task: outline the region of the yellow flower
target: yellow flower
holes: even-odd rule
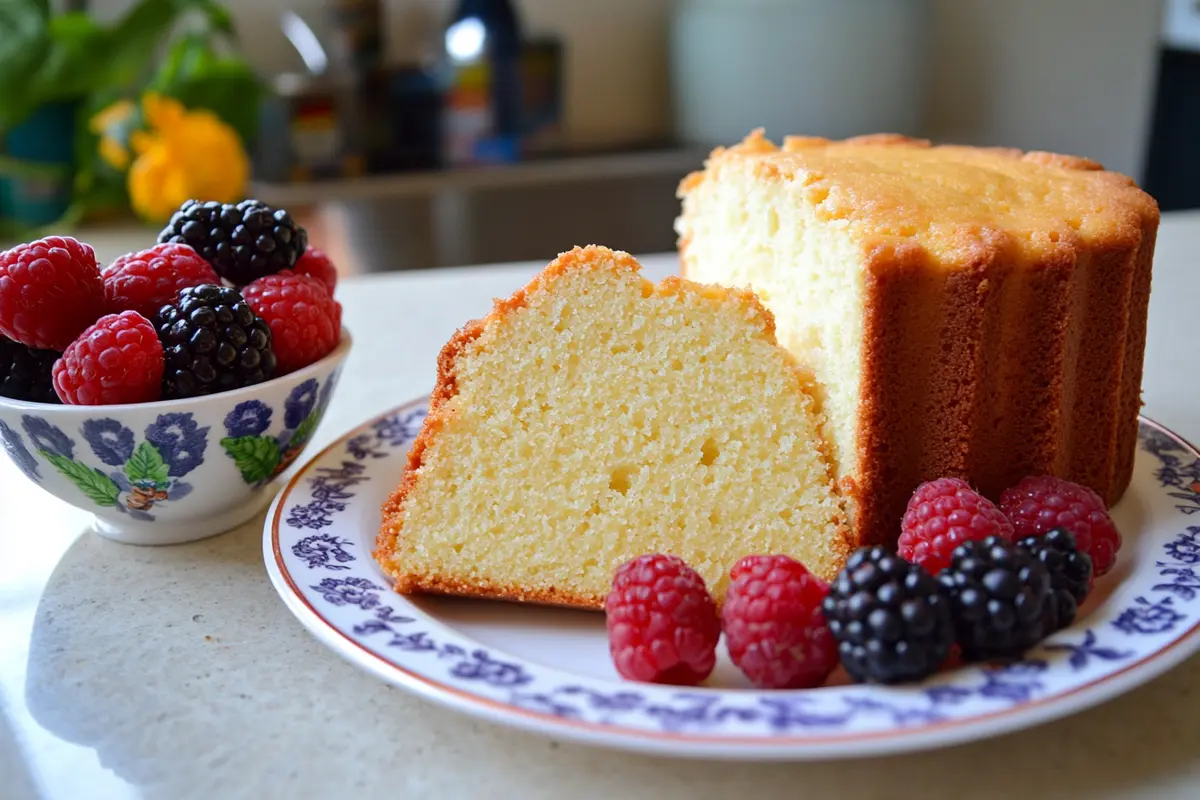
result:
[[[148,130],[134,132],[130,142],[137,155],[129,172],[128,185],[132,206],[138,214],[152,221],[165,221],[185,200],[192,199],[231,202],[243,197],[249,174],[249,160],[235,131],[211,112],[204,110],[187,110],[176,100],[148,93],[141,103]]]
[[[93,116],[89,121],[89,130],[99,135],[98,151],[102,159],[116,170],[123,170],[129,165],[130,153],[124,141],[123,128],[136,111],[134,104],[129,100],[125,99],[114,102]]]

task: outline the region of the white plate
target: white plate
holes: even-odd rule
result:
[[[726,660],[703,688],[685,689],[627,682],[618,678],[609,661],[602,614],[499,603],[397,595],[370,555],[383,501],[400,479],[407,451],[425,416],[425,397],[352,430],[305,465],[281,492],[268,515],[264,540],[265,563],[274,586],[297,618],[335,652],[387,681],[448,706],[497,722],[559,738],[644,752],[708,758],[793,760],[871,755],[929,748],[995,735],[1061,717],[1128,691],[1181,662],[1200,646],[1200,523],[1190,517],[1200,509],[1200,456],[1193,447],[1155,423],[1143,419],[1133,485],[1113,513],[1126,540],[1116,569],[1100,581],[1074,626],[1058,633],[1019,662],[1001,667],[972,666],[946,671],[917,686],[880,687],[839,682],[813,691],[754,691]]]

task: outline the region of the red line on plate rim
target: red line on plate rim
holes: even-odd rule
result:
[[[1059,702],[1116,679],[1132,671],[1161,659],[1195,636],[1200,629],[1200,620],[1169,644],[1147,656],[1118,670],[1066,691],[1004,709],[955,720],[946,720],[915,728],[908,728],[840,735],[798,736],[708,736],[637,729],[570,719],[512,705],[476,694],[425,676],[392,662],[346,635],[314,607],[299,589],[286,566],[280,546],[279,528],[286,498],[315,463],[364,428],[392,415],[427,401],[417,398],[367,420],[336,439],[307,461],[292,477],[280,492],[270,524],[272,549],[277,569],[297,601],[332,633],[384,667],[384,671],[394,671],[444,697],[453,698],[464,704],[520,716],[552,726],[575,728],[591,732],[633,736],[657,741],[715,745],[739,745],[777,748],[792,745],[837,744],[896,738],[966,726],[1010,716]],[[1200,449],[1167,427],[1139,415],[1139,420],[1167,434],[1190,450],[1193,457],[1200,459]]]

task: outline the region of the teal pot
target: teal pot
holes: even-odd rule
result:
[[[8,132],[2,142],[3,159],[0,163],[0,217],[8,218],[23,226],[37,226],[52,223],[63,215],[69,206],[74,172],[74,147],[77,103],[56,103],[42,106],[28,119]]]

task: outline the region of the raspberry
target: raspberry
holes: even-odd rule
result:
[[[722,611],[722,622],[731,659],[756,687],[763,689],[811,688],[821,685],[838,664],[837,645],[826,623],[821,606],[829,588],[826,583],[810,573],[804,565],[784,555],[759,555],[742,558],[731,571],[731,583]]]
[[[843,665],[854,680],[890,684],[920,680],[934,673],[947,657],[954,639],[949,599],[936,580],[921,566],[896,557],[880,546],[861,548],[855,552],[835,579],[824,602],[824,610]]]
[[[104,287],[92,248],[69,237],[48,237],[0,252],[0,334],[29,347],[62,351],[85,329],[104,313]]]
[[[705,679],[715,667],[716,649],[721,633],[717,609],[702,577],[677,557],[659,554],[639,556],[617,569],[605,606],[610,650],[617,671],[626,678],[639,681],[679,685],[694,685]]]
[[[1050,476],[1026,478],[1003,493],[998,506],[1011,520],[1017,539],[1044,534],[1057,527],[1065,528],[1074,535],[1078,549],[1091,557],[1095,576],[1102,576],[1112,569],[1122,542],[1121,536],[1100,497],[1089,488]]]
[[[277,374],[282,375],[304,367],[322,358],[336,347],[340,337],[342,306],[330,296],[320,281],[307,275],[297,275],[289,270],[263,277],[244,287],[242,294],[254,312],[265,320],[272,332],[273,347],[278,361]]]
[[[921,484],[910,499],[901,524],[902,531],[898,543],[899,556],[911,562],[919,564],[932,575],[936,575],[949,564],[952,552],[963,542],[982,539],[993,535],[1008,539],[1013,538],[1013,526],[1001,511],[991,502],[975,491],[963,480],[952,478],[942,478]]]
[[[320,250],[309,246],[293,268],[294,272],[311,276],[324,284],[331,297],[334,293],[337,281],[337,270],[326,254]]]
[[[119,257],[102,272],[108,310],[113,313],[132,309],[150,319],[165,305],[173,303],[180,289],[206,284],[220,284],[220,279],[210,265],[188,245],[169,243]]]
[[[153,326],[146,318],[133,310],[104,316],[84,331],[76,341],[69,346],[53,367],[55,390],[64,403],[84,405],[118,404],[148,402],[160,399],[164,366],[163,349]]]

